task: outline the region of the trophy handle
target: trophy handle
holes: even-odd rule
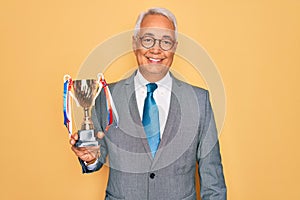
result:
[[[68,91],[69,95],[73,98],[78,108],[79,106],[80,108],[80,105],[77,99],[74,94],[70,91]],[[63,76],[65,77],[63,78],[64,80],[64,82],[68,80],[72,82],[72,79],[70,75],[67,74]]]
[[[93,104],[92,105],[96,104],[95,103],[96,98],[97,98],[101,91],[103,86],[101,82],[102,79],[104,79],[104,75],[102,73],[98,73],[97,78],[98,78],[97,82],[99,86],[98,90],[93,100]]]
[[[80,108],[80,105],[77,99],[74,94],[70,91],[69,90],[69,95],[72,97],[75,102],[78,108],[79,106]]]
[[[71,79],[71,76],[67,74],[63,76],[65,77],[63,79],[65,83],[66,81]]]
[[[104,80],[104,76],[103,73],[99,73],[97,74],[98,82],[101,86],[102,89],[102,85],[101,80]]]

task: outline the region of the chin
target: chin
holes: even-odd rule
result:
[[[166,72],[166,70],[165,69],[157,68],[156,69],[154,68],[147,70],[147,73],[152,74],[158,74],[156,75],[161,74],[165,74]]]

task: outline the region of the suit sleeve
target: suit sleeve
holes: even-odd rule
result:
[[[209,97],[209,92],[205,91],[206,95],[205,100],[205,107],[200,111],[204,111],[204,115],[201,119],[199,131],[199,143],[197,151],[197,158],[199,166],[198,171],[200,178],[200,192],[202,200],[226,200],[226,188],[221,160],[218,137],[214,116],[211,105]]]
[[[107,116],[106,103],[104,94],[103,89],[100,94],[96,99],[95,104],[92,109],[92,119],[95,129],[95,133],[100,132],[98,131],[104,132],[103,129],[104,131],[103,125],[105,122],[104,116]],[[87,167],[84,162],[84,161],[79,158],[78,158],[80,163],[82,167],[82,172],[85,173],[91,173],[97,171],[102,168],[103,165],[106,161],[107,152],[107,148],[106,143],[104,138],[102,139],[97,139],[100,146],[100,156],[97,161],[95,168],[91,170],[87,168]]]

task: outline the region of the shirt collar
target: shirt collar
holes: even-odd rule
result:
[[[169,72],[162,78],[162,79],[155,83],[159,86],[158,87],[162,86],[163,87],[171,90],[172,83],[172,79]],[[146,80],[140,72],[138,69],[137,72],[135,76],[135,81],[138,87],[142,87],[147,85],[150,82]]]

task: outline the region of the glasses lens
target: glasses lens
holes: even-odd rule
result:
[[[146,48],[151,48],[154,44],[154,40],[155,42],[154,38],[150,37],[149,37],[145,36],[147,37],[142,37],[141,40],[142,45]]]
[[[170,50],[173,46],[174,42],[171,40],[166,39],[162,39],[160,43],[160,47],[164,50]]]

